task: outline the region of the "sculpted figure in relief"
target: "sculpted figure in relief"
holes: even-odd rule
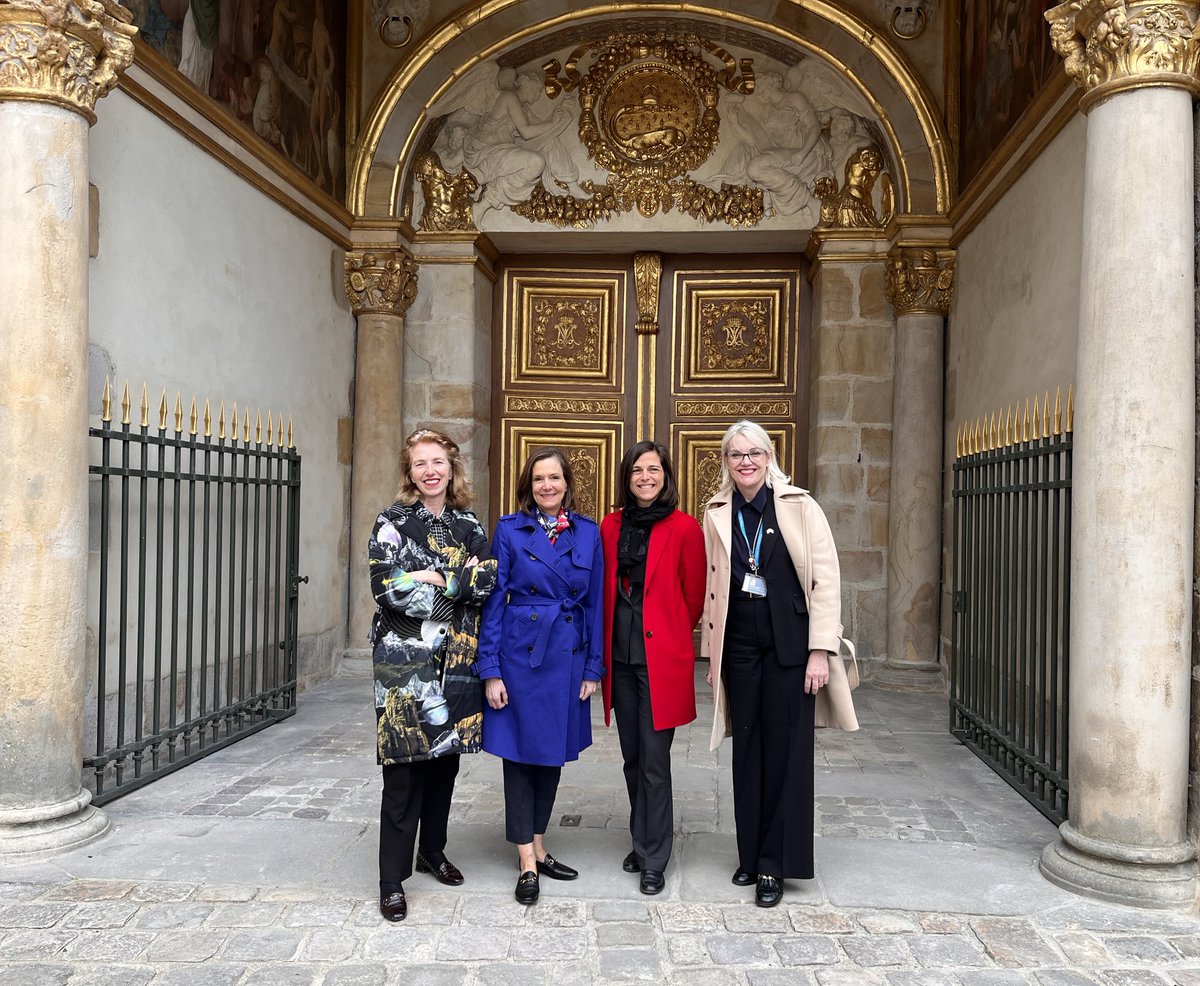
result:
[[[479,183],[480,190],[474,209],[477,226],[490,210],[508,207],[525,201],[540,182],[551,192],[554,186],[566,190],[579,179],[577,162],[562,139],[576,118],[569,103],[556,104],[545,117],[539,113],[538,102],[548,102],[541,77],[531,73],[518,74],[514,68],[492,62],[483,64],[460,83],[447,98],[430,108],[431,116],[447,112],[461,121],[469,121],[463,142],[462,161]],[[442,161],[448,171],[457,170],[443,155]]]
[[[467,127],[461,120],[451,116],[447,121],[437,139],[434,148],[419,155],[414,163],[414,177],[421,187],[424,198],[424,209],[418,225],[420,229],[431,231],[453,231],[474,229],[472,202],[480,184],[464,165],[464,149]]]

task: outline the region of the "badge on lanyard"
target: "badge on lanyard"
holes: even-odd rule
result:
[[[750,570],[743,580],[742,591],[753,597],[760,598],[767,597],[767,584],[765,578],[757,572],[762,538],[762,518],[760,517],[754,540],[752,545],[745,528],[743,514],[739,509],[738,514],[738,522],[743,538],[748,550],[747,563]]]

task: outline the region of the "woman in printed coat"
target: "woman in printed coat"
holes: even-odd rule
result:
[[[579,873],[547,853],[543,839],[552,812],[562,767],[591,744],[590,698],[603,674],[601,607],[603,557],[596,521],[578,513],[571,465],[562,451],[551,447],[533,454],[522,468],[515,493],[520,510],[499,519],[491,548],[497,563],[497,588],[485,605],[476,670],[485,683],[484,749],[503,758],[507,840],[517,846],[519,869],[516,900],[531,905],[539,896],[539,874],[554,879],[574,879]]]
[[[620,465],[616,509],[600,523],[605,557],[604,613],[606,673],[603,688],[606,724],[615,708],[630,808],[631,851],[622,863],[626,872],[640,872],[640,891],[648,895],[660,893],[665,885],[664,873],[673,846],[673,814],[671,750],[675,729],[696,719],[693,630],[703,607],[705,583],[704,539],[697,521],[677,508],[679,495],[667,449],[658,442],[643,440],[630,447]]]
[[[447,822],[460,755],[481,749],[482,689],[474,669],[481,606],[495,585],[496,565],[476,516],[467,509],[471,496],[457,445],[441,432],[419,429],[407,438],[401,457],[403,478],[397,502],[378,516],[369,544],[370,587],[379,606],[371,627],[379,763],[383,771],[379,853],[381,914],[389,921],[402,921],[408,912],[402,882],[411,875],[416,847],[416,868],[451,886],[463,883],[462,873],[446,858]]]

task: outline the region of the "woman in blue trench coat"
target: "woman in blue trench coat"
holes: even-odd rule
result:
[[[515,491],[520,510],[499,520],[492,543],[497,566],[497,584],[485,607],[475,668],[485,683],[483,749],[503,758],[507,840],[518,847],[519,868],[515,899],[526,905],[537,901],[540,875],[562,880],[574,879],[579,873],[547,853],[543,839],[551,815],[563,764],[576,759],[591,743],[590,698],[604,673],[601,619],[603,560],[598,524],[575,511],[575,491],[571,465],[562,451],[552,447],[533,454],[523,467]]]

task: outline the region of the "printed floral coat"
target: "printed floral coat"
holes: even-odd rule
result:
[[[378,516],[369,543],[369,562],[372,592],[379,606],[369,634],[373,645],[374,689],[377,718],[377,756],[380,764],[416,762],[443,755],[478,752],[481,747],[483,689],[475,668],[481,607],[496,584],[496,563],[491,554],[488,541],[473,512],[446,507],[442,516],[450,528],[452,546],[441,550],[418,515],[418,507],[396,503]],[[430,619],[438,593],[453,602],[447,633],[439,634],[435,625],[425,624],[418,636],[410,635],[417,622]],[[445,589],[414,580],[411,573],[423,570],[441,571],[447,583]],[[476,566],[464,564],[472,555],[480,561]]]

